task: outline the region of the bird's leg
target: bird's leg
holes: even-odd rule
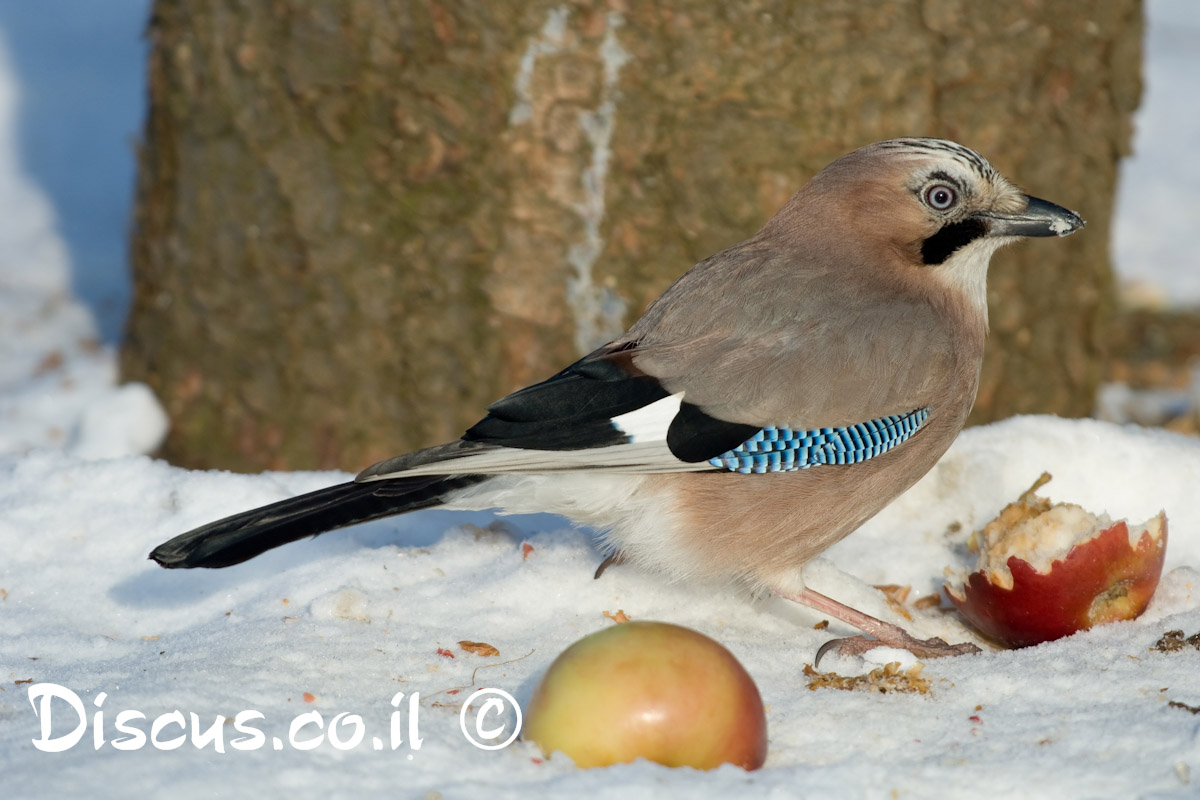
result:
[[[825,654],[835,649],[842,655],[857,655],[880,646],[886,646],[908,650],[921,659],[981,652],[979,648],[969,643],[951,645],[939,638],[918,640],[898,626],[875,618],[810,589],[804,588],[797,592],[774,592],[779,596],[829,615],[874,637],[874,640],[861,636],[830,640],[819,649],[816,656],[814,666],[818,664]]]
[[[599,579],[610,566],[625,564],[626,558],[622,551],[617,550],[607,557],[598,567],[594,574],[594,579]]]

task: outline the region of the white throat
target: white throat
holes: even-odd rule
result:
[[[987,276],[990,260],[995,251],[1004,245],[1014,241],[1016,237],[983,237],[973,241],[957,250],[941,264],[930,268],[935,276],[947,287],[957,292],[966,300],[968,305],[980,314],[986,326],[988,317],[987,296]]]

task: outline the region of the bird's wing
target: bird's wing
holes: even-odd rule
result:
[[[928,321],[931,311],[901,297],[872,305],[854,300],[852,291],[813,290],[802,270],[783,271],[752,249],[725,253],[720,274],[701,281],[706,261],[666,292],[668,312],[657,316],[654,307],[626,334],[545,381],[513,393],[490,406],[488,415],[457,441],[377,463],[359,475],[360,481],[415,475],[586,470],[653,473],[726,469],[751,472],[803,469],[817,464],[852,463],[878,455],[906,440],[923,426],[938,390],[939,354],[952,352],[953,342],[936,342],[937,330]],[[740,280],[743,290],[736,299],[712,290],[712,286]],[[764,267],[772,267],[774,288],[794,293],[781,299],[760,281]],[[845,331],[870,330],[876,335],[852,338]],[[809,303],[795,300],[805,292],[816,296]],[[879,319],[861,318],[872,306]]]
[[[626,345],[607,345],[544,381],[517,391],[489,406],[488,415],[473,426],[459,441],[400,456],[372,466],[358,476],[360,482],[404,475],[555,471],[583,469],[628,472],[668,472],[715,469],[708,461],[738,446],[761,429],[761,425],[724,420],[709,416],[679,393],[668,393],[657,379],[633,367],[631,355],[636,348]]]

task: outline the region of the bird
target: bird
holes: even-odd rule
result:
[[[959,434],[976,399],[988,325],[986,280],[990,258],[998,248],[1022,238],[1067,236],[1086,225],[1077,213],[1017,189],[974,150],[949,140],[912,137],[876,142],[842,156],[814,175],[756,234],[690,267],[622,334],[550,377],[499,399],[460,439],[381,461],[342,483],[228,517],[177,536],[154,549],[149,558],[166,568],[216,568],[234,565],[292,541],[371,520],[428,508],[554,513],[598,531],[609,555],[595,575],[612,563],[630,563],[677,581],[710,581],[783,597],[841,621],[865,634],[828,642],[851,654],[877,646],[900,647],[926,658],[976,652],[974,645],[922,639],[804,586],[805,564],[869,520],[931,469]]]

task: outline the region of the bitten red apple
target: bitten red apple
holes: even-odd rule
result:
[[[662,622],[634,621],[610,627],[579,640],[560,654],[537,686],[525,715],[523,738],[536,742],[545,752],[564,751],[580,767],[605,766],[644,758],[665,765],[711,769],[728,762],[752,771],[763,765],[767,749],[766,720],[759,692],[747,672],[729,651],[711,638],[688,628]]]
[[[1145,610],[1158,584],[1164,562],[1168,526],[1164,512],[1139,525],[1111,521],[1106,515],[1095,515],[1074,504],[1052,504],[1034,492],[1051,478],[1047,473],[971,540],[971,547],[980,553],[976,572],[946,584],[947,593],[966,619],[988,637],[1011,647],[1022,647],[1057,639],[1098,624],[1135,618]]]

